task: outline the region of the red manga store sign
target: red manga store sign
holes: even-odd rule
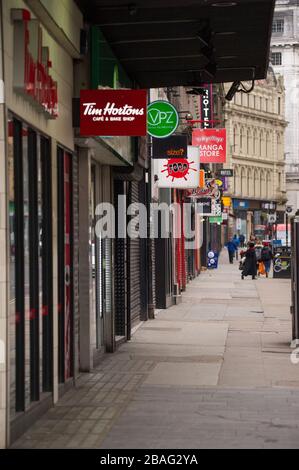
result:
[[[226,163],[226,129],[212,129],[197,129],[193,130],[192,137],[192,145],[200,147],[200,163]]]
[[[147,128],[146,118],[147,94],[146,90],[81,90],[80,97],[80,134],[83,136],[146,136]]]
[[[37,19],[31,19],[31,15],[29,11],[25,9],[11,9],[11,17],[14,23],[14,67],[13,84],[15,91],[19,93],[31,102],[36,108],[45,113],[48,118],[53,119],[58,118],[58,103],[57,82],[53,80],[49,72],[52,65],[49,56],[49,47],[43,47],[42,36],[42,30]]]

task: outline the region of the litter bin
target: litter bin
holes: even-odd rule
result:
[[[291,248],[282,246],[281,247],[277,246],[274,251],[273,268],[273,278],[283,278],[290,279],[291,277]]]

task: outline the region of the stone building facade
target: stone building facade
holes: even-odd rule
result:
[[[286,166],[286,184],[288,203],[293,209],[294,214],[299,206],[299,135],[298,131],[299,121],[298,101],[299,95],[299,71],[298,67],[299,59],[299,4],[298,0],[277,0],[276,5],[272,29],[271,52],[271,62],[276,72],[283,76],[286,90],[285,115],[288,122],[288,126],[286,130],[285,148]]]
[[[282,211],[286,200],[284,135],[287,124],[284,117],[285,99],[284,85],[282,77],[277,77],[270,71],[266,80],[256,82],[253,92],[247,93],[236,93],[232,101],[224,101],[224,119],[228,138],[226,167],[234,169],[234,178],[228,178],[228,189],[227,194],[232,197],[233,206],[236,217],[236,225],[232,224],[231,229],[247,232],[247,236],[255,232],[260,235],[265,235],[267,231],[267,215],[265,211],[275,209]],[[225,93],[229,88],[229,83],[225,87]],[[250,88],[251,84],[247,83],[245,87]]]

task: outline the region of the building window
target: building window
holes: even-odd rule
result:
[[[275,33],[283,33],[284,31],[284,20],[282,19],[277,19],[273,21],[272,28],[272,32]]]
[[[282,53],[280,52],[275,52],[271,54],[271,61],[274,66],[282,65]]]

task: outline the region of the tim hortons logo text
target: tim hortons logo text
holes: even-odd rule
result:
[[[125,105],[118,108],[115,103],[108,102],[104,108],[97,108],[95,102],[91,103],[83,103],[84,111],[83,115],[93,116],[93,121],[102,121],[106,120],[115,121],[132,121],[136,118],[133,116],[143,116],[145,112],[144,108],[134,108],[130,105]]]
[[[33,106],[46,114],[48,118],[55,119],[58,115],[58,103],[57,82],[53,80],[49,72],[52,64],[49,58],[49,47],[43,47],[42,30],[39,23],[36,19],[31,19],[30,11],[23,9],[12,9],[11,14],[14,25],[14,89],[24,97],[30,100]]]

